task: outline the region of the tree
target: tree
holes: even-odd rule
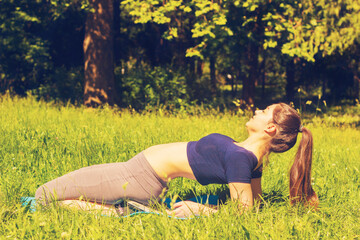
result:
[[[190,72],[193,76],[202,75],[202,71],[205,52],[210,52],[215,54],[207,57],[211,63],[211,72],[210,91],[215,92],[215,68],[216,64],[215,57],[216,53],[213,52],[213,44],[212,40],[216,40],[217,35],[223,31],[231,35],[231,31],[226,27],[226,9],[222,7],[223,1],[199,0],[188,0],[184,1],[178,0],[161,1],[157,0],[124,0],[122,4],[126,10],[134,18],[134,22],[143,24],[148,23],[153,23],[166,26],[168,30],[163,34],[164,39],[175,41],[174,55],[176,63],[175,67],[180,67],[180,69],[190,68]],[[195,66],[197,66],[197,74],[195,74]],[[187,85],[193,85],[189,81]],[[189,60],[192,56],[195,59]],[[212,50],[207,51],[208,47]]]
[[[84,69],[85,77],[84,100],[84,104],[89,107],[95,107],[106,103],[113,105],[116,101],[116,93],[114,75],[114,38],[113,40],[114,32],[113,26],[114,18],[114,11],[113,0],[89,0],[93,10],[88,12],[86,22],[84,42]]]
[[[292,63],[297,57],[313,63],[317,59],[336,54],[342,54],[360,40],[360,2],[357,0],[316,1],[310,0],[304,0],[299,2],[295,1],[282,1],[279,5],[279,10],[266,16],[270,23],[266,30],[268,38],[264,44],[264,48],[280,46],[282,53],[291,57],[290,61],[287,65],[289,75],[288,79],[289,81],[287,91],[288,99],[292,98],[294,89],[293,88],[294,84],[292,82],[294,78],[290,68],[294,63]],[[358,65],[352,64],[354,75],[354,79],[358,74]],[[357,88],[358,81],[354,80],[354,87]]]
[[[256,84],[261,81],[260,66],[259,59],[264,39],[264,27],[263,16],[265,8],[266,7],[256,1],[245,1],[241,3],[235,1],[234,4],[230,5],[230,10],[228,16],[230,24],[230,27],[234,33],[234,41],[237,43],[234,47],[233,52],[241,51],[237,54],[242,58],[242,63],[247,67],[245,68],[238,69],[238,72],[243,72],[242,75],[243,84],[242,99],[251,106],[254,106],[255,90]]]

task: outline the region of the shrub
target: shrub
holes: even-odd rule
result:
[[[156,67],[152,68],[146,67],[139,69],[135,68],[130,70],[126,75],[122,76],[120,93],[122,100],[122,106],[131,106],[136,109],[146,109],[147,107],[162,106],[169,110],[180,107],[183,104],[185,104],[189,102],[187,91],[185,77],[179,73],[174,71],[168,67]]]
[[[71,102],[72,104],[77,103],[82,103],[83,99],[83,84],[84,80],[83,73],[81,67],[68,69],[62,67],[56,69],[53,74],[49,75],[45,83],[40,85],[38,88],[31,91],[31,94],[39,98],[43,99],[47,101],[52,101]]]

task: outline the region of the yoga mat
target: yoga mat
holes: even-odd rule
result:
[[[198,196],[187,200],[187,201],[191,201],[203,204],[218,205],[219,203],[219,197],[215,195],[201,195],[203,196]],[[22,197],[21,196],[20,201],[25,209],[30,212],[35,212],[36,210],[36,201],[35,197]],[[130,209],[133,211],[131,213],[126,215],[120,216],[118,217],[130,217],[141,214],[150,214],[161,215],[161,213],[154,212],[150,211],[143,211],[135,208]],[[167,198],[162,202],[166,204],[169,209],[170,205],[173,199]],[[169,215],[169,217],[179,219],[191,219],[189,218],[180,218],[174,217]],[[182,201],[178,199],[174,202],[177,202]]]

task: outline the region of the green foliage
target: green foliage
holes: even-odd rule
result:
[[[83,102],[83,73],[81,69],[77,68],[67,69],[63,67],[55,69],[54,73],[53,73],[46,77],[46,82],[42,84],[37,88],[29,92],[39,99],[41,99],[48,101],[65,102],[69,102],[73,104],[79,104]]]
[[[199,0],[188,1],[176,0],[163,1],[149,0],[125,0],[121,3],[133,18],[136,23],[146,23],[150,22],[158,24],[167,24],[169,30],[163,34],[169,40],[179,37],[178,31],[183,30],[183,19],[194,20],[190,30],[194,39],[201,38],[198,44],[189,48],[186,56],[191,57],[195,56],[202,57],[201,49],[204,47],[206,42],[210,39],[216,38],[218,34],[225,33],[231,35],[231,30],[226,25],[227,22],[226,17],[226,9],[221,1]]]
[[[0,236],[12,239],[140,239],[297,239],[355,239],[359,236],[360,190],[359,165],[360,139],[359,128],[348,125],[335,125],[326,121],[322,122],[311,118],[307,119],[306,125],[314,135],[313,186],[320,199],[320,207],[318,211],[312,211],[299,206],[291,207],[288,202],[288,190],[287,169],[296,152],[296,147],[285,153],[271,155],[269,165],[265,168],[262,182],[263,188],[264,204],[244,214],[240,214],[236,204],[230,202],[222,206],[219,212],[211,216],[182,221],[155,215],[141,215],[129,218],[114,218],[65,209],[53,206],[46,210],[39,210],[34,213],[30,213],[20,206],[19,198],[23,196],[33,196],[37,187],[46,182],[78,168],[95,164],[125,161],[151,145],[180,141],[196,140],[212,132],[219,132],[240,141],[246,138],[245,124],[248,118],[229,113],[219,114],[216,110],[210,115],[184,116],[180,117],[171,115],[165,117],[154,113],[139,114],[126,111],[115,111],[107,108],[99,109],[91,109],[56,106],[48,103],[38,102],[33,98],[22,99],[3,96],[0,100],[0,193]],[[168,197],[178,193],[180,197],[186,197],[192,194],[216,194],[222,192],[227,187],[219,185],[202,186],[193,181],[178,178],[171,182]],[[329,115],[333,119],[342,121],[342,112],[358,114],[359,110],[354,108],[350,110],[342,109],[334,109],[330,111],[340,111],[339,116]],[[354,120],[359,121],[357,116],[353,115]]]
[[[360,4],[358,0],[322,1],[313,1],[309,0],[300,2],[294,1],[284,2],[280,2],[278,11],[267,15],[265,19],[268,20],[267,35],[270,39],[265,43],[264,47],[274,47],[280,43],[282,47],[282,52],[292,57],[297,56],[305,59],[309,61],[315,61],[315,55],[319,52],[322,56],[331,55],[335,52],[343,53],[347,49],[360,39]]]
[[[144,67],[139,69],[137,68],[130,70],[130,72],[122,77],[121,92],[123,106],[131,106],[137,109],[145,109],[146,107],[157,106],[163,106],[168,109],[178,108],[189,101],[187,91],[186,80],[181,74],[169,68],[156,67],[152,69]]]
[[[70,8],[74,8],[80,11],[84,10],[85,11],[92,11],[92,9],[91,5],[88,0],[50,0],[49,5],[49,12],[54,20],[61,18],[64,13]]]
[[[48,82],[49,75],[56,75],[64,70],[61,68],[54,70],[53,53],[62,55],[54,49],[52,36],[47,33],[55,33],[56,24],[59,19],[65,15],[64,13],[71,8],[80,12],[89,10],[87,0],[76,1],[78,0],[58,1],[53,0],[49,2],[21,0],[17,1],[9,0],[0,1],[0,93],[4,93],[6,89],[21,95],[25,95],[28,90],[39,88],[43,88]],[[47,85],[47,88],[55,87]],[[54,82],[59,81],[54,78]],[[54,85],[61,86],[58,83]],[[60,89],[53,91],[62,91]],[[69,81],[69,78],[64,81]],[[59,97],[56,94],[55,98]]]
[[[29,86],[38,84],[38,78],[41,78],[51,66],[50,57],[48,51],[48,42],[37,35],[32,34],[32,29],[41,28],[41,13],[35,11],[41,7],[39,3],[33,2],[29,3],[25,0],[19,1],[4,0],[0,2],[0,83],[0,93],[10,89],[19,94],[24,95]]]

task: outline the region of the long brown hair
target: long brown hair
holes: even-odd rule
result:
[[[306,205],[317,207],[319,200],[311,185],[311,171],[312,161],[313,139],[312,135],[309,129],[302,127],[300,116],[295,109],[284,103],[280,103],[275,106],[273,113],[273,122],[277,127],[277,132],[270,144],[270,152],[274,152],[278,153],[287,151],[295,145],[299,131],[302,133],[302,137],[295,158],[294,162],[290,170],[289,177],[290,175],[290,201],[292,205],[298,202],[302,202]]]

